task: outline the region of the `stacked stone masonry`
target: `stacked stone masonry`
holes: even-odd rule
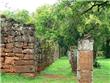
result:
[[[92,78],[93,68],[93,42],[94,42],[92,38],[86,38],[88,39],[85,38],[81,40],[78,42],[78,49],[77,64],[77,69],[78,83],[92,83],[92,82],[93,78],[92,80],[93,76]]]
[[[27,24],[29,25],[19,23],[12,19],[8,18],[4,17],[6,16],[1,16],[0,21],[1,21],[0,26],[1,26],[0,29],[1,33],[0,37],[1,35],[0,50],[0,58],[1,56],[0,61],[1,65],[0,66],[1,72],[14,73],[22,73],[28,75],[34,76],[36,71],[36,67],[37,63],[35,55],[36,55],[35,52],[35,31],[34,27],[30,24],[31,25]]]
[[[34,76],[36,75],[36,73],[41,71],[47,67],[51,64],[57,59],[59,58],[59,50],[57,50],[58,48],[55,43],[50,43],[45,40],[42,40],[35,38],[35,30],[32,24],[28,24],[28,25],[16,22],[16,21],[10,18],[4,17],[6,16],[1,16],[0,21],[1,22],[0,25],[1,26],[0,29],[1,32],[0,37],[1,38],[0,45],[0,66],[1,72],[12,73],[20,73],[25,75]]]
[[[59,58],[59,51],[57,50],[58,49],[57,46],[53,46],[52,47],[50,43],[45,40],[39,41],[37,39],[36,44],[37,48],[36,46],[37,49],[36,50],[37,58],[36,56],[37,60],[37,72],[39,72],[43,70],[50,65],[57,59]],[[55,47],[57,48],[56,50]],[[52,45],[54,45],[53,43]]]

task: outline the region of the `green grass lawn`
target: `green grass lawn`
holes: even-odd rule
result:
[[[94,81],[93,79],[94,82],[92,83],[110,83],[110,59],[105,59],[102,58],[98,59],[99,64],[100,62],[101,68],[96,69],[96,67],[94,70],[93,77]]]
[[[71,72],[71,68],[67,58],[65,57],[62,58],[58,60],[43,71],[37,76],[38,77],[32,78],[26,77],[19,75],[2,74],[1,77],[2,82],[0,83],[77,83],[76,80],[76,76]],[[94,80],[93,78],[94,82],[92,83],[110,83],[110,59],[100,59],[97,61],[101,64],[101,68],[97,69],[94,69]]]

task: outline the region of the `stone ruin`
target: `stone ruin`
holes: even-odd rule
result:
[[[35,46],[35,30],[33,25],[31,24],[24,24],[17,22],[14,20],[10,18],[7,18],[3,15],[1,15],[0,22],[1,22],[0,25],[1,26],[0,29],[1,32],[0,37],[1,37],[0,42],[0,64],[1,62],[0,66],[1,72],[12,73],[18,73],[25,74],[31,76],[35,76],[36,74],[36,69],[37,63],[36,59]]]
[[[44,69],[54,62],[55,60],[59,58],[59,51],[56,44],[49,45],[49,43],[45,41],[46,40],[41,41],[35,37],[35,30],[34,25],[30,24],[26,24],[20,23],[14,20],[14,19],[9,18],[5,17],[7,16],[1,15],[0,20],[1,23],[0,24],[0,43],[0,72],[13,73],[18,73],[29,76],[36,76],[38,72],[42,71]],[[54,45],[56,47],[51,47]]]

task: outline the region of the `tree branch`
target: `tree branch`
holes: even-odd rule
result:
[[[93,5],[82,13],[83,14],[87,13],[88,11],[92,10],[93,7],[98,6],[98,7],[102,6],[107,5],[107,3],[110,1],[106,1],[99,4],[98,2],[98,4],[94,3],[94,5]]]

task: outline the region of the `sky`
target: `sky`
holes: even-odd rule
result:
[[[0,0],[0,10],[3,11],[8,9],[13,11],[21,9],[25,9],[29,11],[30,12],[31,12],[35,11],[38,7],[43,5],[46,4],[51,4],[49,5],[56,3],[57,3],[58,0]]]

